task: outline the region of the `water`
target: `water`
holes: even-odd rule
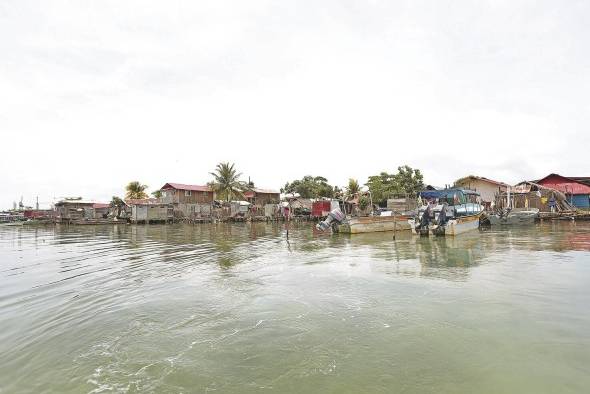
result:
[[[590,386],[590,223],[561,222],[521,228],[491,230],[447,238],[430,239],[399,236],[393,241],[391,234],[341,235],[313,235],[311,224],[291,225],[288,242],[284,225],[254,224],[182,226],[94,226],[34,228],[0,227],[0,392],[204,392],[239,393],[262,392],[293,393],[587,393]]]

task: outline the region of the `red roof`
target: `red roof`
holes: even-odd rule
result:
[[[535,182],[544,186],[550,187],[560,191],[566,194],[590,194],[590,186],[571,178],[562,176],[558,174],[549,174],[549,175]]]
[[[92,207],[95,209],[106,208],[110,207],[110,204],[106,203],[94,203]]]
[[[192,185],[176,183],[167,183],[160,189],[165,190],[173,189],[180,190],[186,190],[195,191],[206,192],[210,192],[213,190],[208,186],[196,185]]]

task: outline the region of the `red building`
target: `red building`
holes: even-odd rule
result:
[[[565,194],[567,198],[575,207],[587,209],[590,208],[590,178],[586,177],[565,177],[558,174],[549,174],[549,175],[537,181],[538,184],[558,190]]]

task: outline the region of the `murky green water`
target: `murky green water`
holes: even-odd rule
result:
[[[587,393],[590,389],[590,223],[563,223],[469,233],[455,238],[423,239],[400,235],[394,242],[389,234],[355,235],[314,235],[309,224],[291,226],[287,243],[284,225],[117,226],[38,228],[0,227],[0,392],[203,392],[238,393],[261,392],[294,393]]]

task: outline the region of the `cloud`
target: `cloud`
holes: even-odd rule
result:
[[[46,2],[5,1],[0,8],[0,86],[0,136],[6,149],[0,157],[0,206],[8,206],[22,194],[30,202],[38,194],[43,202],[68,194],[104,199],[123,192],[124,183],[137,179],[155,188],[168,181],[205,183],[218,160],[233,161],[260,186],[278,188],[287,181],[307,174],[324,175],[335,184],[344,184],[351,175],[363,182],[369,175],[405,164],[421,168],[428,182],[439,186],[471,173],[511,182],[540,177],[549,172],[580,176],[589,170],[585,156],[590,137],[587,131],[590,57],[585,50],[590,31],[584,19],[590,6],[582,2],[559,5],[549,2],[334,2],[154,2]]]

